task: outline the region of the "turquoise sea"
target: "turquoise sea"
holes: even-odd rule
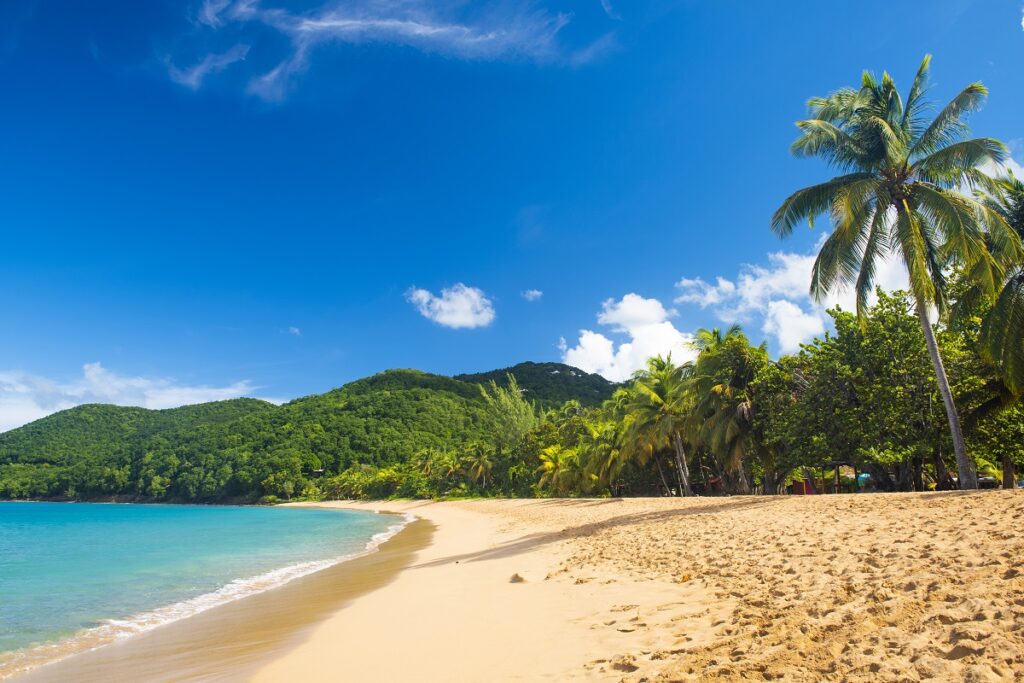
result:
[[[366,512],[301,508],[0,502],[0,671],[43,644],[86,638],[92,643],[109,642],[284,583],[362,553],[396,531],[404,522],[403,518]]]

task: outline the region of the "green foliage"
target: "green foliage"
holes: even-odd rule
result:
[[[102,405],[83,405],[0,435],[0,498],[117,498],[179,501],[284,500],[322,495],[364,497],[463,495],[498,490],[513,495],[525,495],[535,482],[536,448],[528,436],[541,422],[536,408],[523,397],[513,376],[488,386],[411,370],[394,370],[360,380],[333,391],[277,406],[248,398],[160,411]],[[582,400],[593,400],[594,378],[566,366],[556,366],[564,376],[557,386],[564,393],[578,383]],[[434,454],[426,468],[416,466],[425,453]],[[528,463],[519,453],[530,452]]]
[[[998,206],[961,192],[964,187],[998,193],[997,183],[983,172],[984,166],[1003,162],[1009,154],[1005,144],[991,138],[967,139],[966,115],[980,108],[988,92],[980,82],[968,85],[930,121],[923,116],[931,104],[925,100],[931,57],[926,55],[904,101],[888,72],[879,79],[865,72],[859,89],[846,88],[808,102],[812,118],[796,122],[801,134],[791,147],[794,155],[820,158],[843,175],[793,193],[774,214],[770,227],[785,238],[803,219],[813,226],[816,216],[828,213],[833,229],[822,245],[812,270],[810,291],[819,301],[839,288],[851,287],[856,295],[856,312],[863,318],[874,284],[876,267],[882,259],[897,257],[907,268],[909,286],[925,336],[949,424],[960,477],[966,488],[978,488],[973,464],[967,456],[959,416],[927,318],[928,311],[934,306],[942,316],[948,309],[947,272],[954,264],[967,273],[976,298],[1001,299],[991,313],[989,353],[998,358],[1012,387],[1017,381],[1016,362],[1024,363],[1024,352],[1005,337],[1009,330],[1017,337],[1024,314],[1024,300],[1013,285],[998,293],[1008,271],[1017,271],[1024,255],[1021,239]]]

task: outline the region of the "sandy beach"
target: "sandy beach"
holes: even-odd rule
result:
[[[939,680],[1008,681],[1024,677],[1024,492],[959,493],[673,499],[487,500],[441,502],[318,503],[324,506],[411,513],[420,518],[373,554],[140,636],[33,671],[24,680],[486,681],[585,680],[662,681],[719,680],[876,681]]]
[[[437,525],[434,539],[386,588],[364,595],[311,630],[303,644],[259,670],[254,680],[658,680],[1019,680],[1024,674],[1024,493],[992,491],[966,494],[952,493],[750,498],[483,501],[354,504],[361,508],[409,511]]]

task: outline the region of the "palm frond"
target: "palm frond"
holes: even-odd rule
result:
[[[913,162],[910,170],[922,180],[946,187],[968,184],[977,177],[966,172],[988,163],[1001,164],[1007,157],[1009,152],[1005,144],[993,138],[978,138],[954,143],[933,152]]]
[[[801,221],[806,220],[813,226],[814,218],[829,211],[834,203],[837,192],[842,188],[857,181],[873,178],[871,173],[861,172],[836,177],[825,183],[804,188],[790,195],[776,211],[772,217],[771,228],[780,237],[787,237]]]
[[[962,116],[978,109],[983,102],[988,93],[987,88],[978,81],[969,85],[948,103],[934,120],[922,133],[913,146],[911,152],[914,157],[931,154],[945,146],[955,142],[967,131]]]
[[[1019,272],[1014,276],[1008,279],[992,308],[983,321],[981,332],[981,340],[985,353],[999,368],[1006,383],[1016,395],[1024,392],[1024,313],[1024,272]]]

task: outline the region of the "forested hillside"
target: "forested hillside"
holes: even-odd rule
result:
[[[391,370],[326,393],[302,398],[279,407],[249,398],[164,410],[84,404],[0,435],[0,497],[94,499],[121,496],[143,499],[202,501],[249,500],[269,496],[286,498],[309,493],[321,482],[352,468],[357,471],[404,463],[425,450],[449,451],[473,444],[494,444],[495,437],[485,418],[486,404],[481,389],[493,376],[509,382],[504,370],[457,379],[410,370]],[[513,369],[527,377],[525,394],[539,406],[559,404],[569,397],[591,404],[609,396],[614,385],[567,366],[556,364],[524,364]]]
[[[570,400],[576,400],[585,406],[596,405],[611,397],[617,385],[596,374],[590,374],[576,368],[559,363],[544,363],[524,362],[512,367],[484,373],[456,375],[455,379],[473,383],[484,384],[494,381],[500,386],[507,386],[509,375],[514,376],[527,398],[536,401],[544,407],[553,407],[560,406]]]

